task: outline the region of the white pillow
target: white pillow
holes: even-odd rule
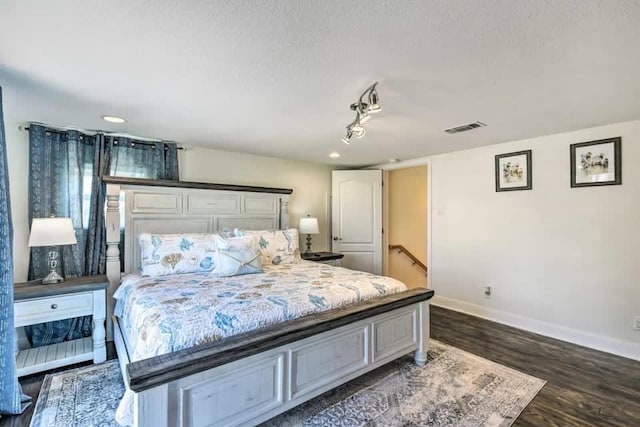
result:
[[[261,253],[262,264],[285,264],[298,262],[300,260],[299,239],[298,230],[294,228],[284,230],[238,230],[236,234],[254,236],[256,240]]]
[[[226,277],[247,274],[259,273],[263,272],[259,249],[253,236],[246,236],[225,238],[216,234],[215,238],[217,249],[215,256],[215,263],[216,267],[213,274],[220,277]]]
[[[215,261],[216,244],[213,234],[159,234],[143,233],[138,236],[139,243],[141,248],[141,275],[146,276],[157,276],[201,272],[209,272],[214,269]]]

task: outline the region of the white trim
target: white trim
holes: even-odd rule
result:
[[[329,192],[325,192],[325,207],[326,229],[327,230],[325,233],[326,239],[325,243],[326,251],[331,251],[332,249],[332,194]]]
[[[389,185],[389,171],[382,171],[383,180],[382,189],[382,225],[383,229],[382,238],[382,275],[389,276],[389,257],[390,251],[388,247],[390,243],[389,238],[390,231],[389,220],[389,196],[390,192]]]
[[[433,234],[433,229],[432,225],[434,212],[432,208],[433,203],[432,202],[432,165],[431,158],[424,158],[427,169],[427,243],[427,258],[426,262],[427,268],[427,287],[433,289],[432,276],[432,270]]]
[[[542,321],[499,310],[444,297],[435,295],[431,301],[432,305],[449,309],[535,333],[597,350],[640,361],[640,343],[619,340]]]

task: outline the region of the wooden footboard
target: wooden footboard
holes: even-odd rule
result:
[[[134,393],[134,425],[139,427],[256,425],[316,396],[414,350],[416,363],[423,365],[426,361],[429,336],[429,301],[434,291],[423,289],[414,289],[361,304],[295,320],[271,327],[225,339],[219,343],[200,346],[128,364],[126,368],[125,382]],[[124,341],[118,336],[116,342],[124,346]],[[120,335],[118,327],[115,334]]]

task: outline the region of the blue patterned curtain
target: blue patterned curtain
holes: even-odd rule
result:
[[[106,186],[102,181],[101,177],[108,174],[111,154],[111,148],[105,140],[104,135],[99,134],[95,136],[93,156],[93,171],[90,182],[91,180],[89,215],[87,223],[87,231],[86,235],[87,243],[85,251],[85,275],[95,275],[104,274],[106,270],[106,241],[105,212],[104,205],[106,198]]]
[[[13,294],[13,236],[6,151],[6,145],[2,104],[2,90],[0,87],[0,413],[7,414],[19,414],[28,406],[29,398],[23,395],[18,381],[15,360],[15,353],[17,349],[17,339],[14,327]]]
[[[112,151],[111,156],[110,175],[115,176],[171,180],[179,180],[179,173],[177,155],[177,145],[172,143],[137,141],[126,137],[109,136],[105,137],[110,144]]]
[[[104,263],[106,249],[100,247],[104,240],[104,213],[97,213],[100,193],[92,191],[92,181],[100,169],[95,167],[93,163],[103,155],[100,151],[100,138],[82,134],[77,131],[59,131],[32,124],[29,131],[30,147],[29,215],[29,224],[35,218],[47,217],[52,215],[71,218],[79,244],[54,248],[32,248],[29,269],[29,280],[39,279],[48,275],[48,250],[58,250],[62,276],[67,278],[93,274],[103,274],[105,270]],[[25,327],[25,331],[33,346],[41,346],[91,335],[91,316],[81,317]]]
[[[52,216],[71,218],[76,232],[78,245],[57,247],[63,277],[77,277],[85,274],[85,266],[88,232],[98,227],[97,223],[89,224],[91,200],[85,188],[91,184],[91,179],[94,175],[93,166],[96,148],[96,137],[83,135],[76,131],[59,131],[51,130],[39,125],[31,125],[29,130],[30,146],[29,205],[29,224],[34,219]],[[47,275],[49,271],[47,263],[49,248],[32,248],[29,272],[29,280],[41,278]]]
[[[105,175],[178,180],[177,144],[138,141],[123,137],[106,136],[102,134],[87,135],[74,131],[60,131],[33,124],[30,128],[30,180],[29,187],[30,219],[51,216],[70,217],[75,225],[78,245],[58,247],[63,277],[104,274],[106,267],[106,234],[104,212],[106,189],[101,177]],[[91,316],[24,327],[32,346],[41,346],[91,335]],[[48,274],[48,248],[32,248],[29,271],[29,280],[42,278]]]

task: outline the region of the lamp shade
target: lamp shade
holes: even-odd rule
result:
[[[307,217],[300,219],[299,228],[299,232],[302,234],[319,234],[319,229],[318,222],[317,218]]]
[[[70,245],[77,243],[76,235],[70,218],[64,218],[53,217],[49,218],[33,218],[28,246],[32,247]]]

